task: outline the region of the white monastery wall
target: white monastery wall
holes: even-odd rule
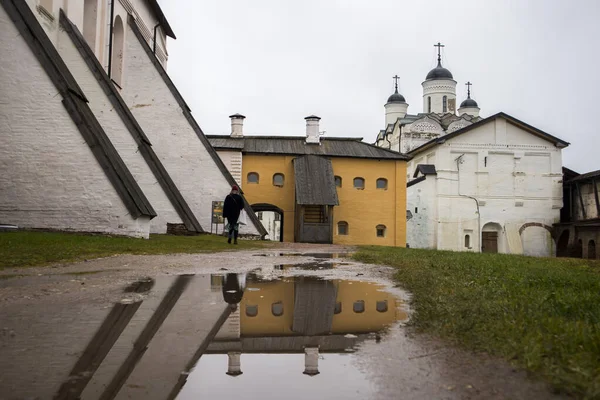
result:
[[[436,175],[428,175],[425,180],[407,188],[407,215],[410,211],[410,218],[407,217],[407,242],[410,247],[417,248],[436,248],[437,244],[437,208],[436,183]]]
[[[431,97],[431,113],[443,113],[443,96],[447,97],[447,112],[451,113],[455,113],[457,107],[456,102],[456,82],[452,80],[447,80],[438,79],[434,80],[426,81],[422,83],[423,89],[423,113],[428,113],[428,97]]]
[[[243,181],[242,178],[242,153],[239,151],[231,151],[219,150],[217,153],[241,189]]]
[[[0,86],[3,94],[0,100],[0,131],[4,133],[0,145],[0,221],[26,228],[45,228],[76,231],[92,231],[148,238],[149,231],[149,219],[144,217],[133,219],[61,102],[62,98],[55,87],[2,7],[0,7],[0,71]]]
[[[181,219],[141,153],[136,142],[114,107],[68,35],[64,30],[59,33],[59,53],[75,78],[89,101],[89,106],[131,173],[158,215],[152,219],[150,229],[151,233],[166,233],[167,223],[182,223]]]
[[[232,188],[185,117],[177,101],[142,47],[130,26],[126,24],[126,53],[122,96],[153,145],[155,151],[204,229],[209,231],[211,224],[211,211],[212,201],[223,201]],[[258,234],[254,225],[247,225],[239,232]]]
[[[465,250],[464,236],[473,233],[469,241],[475,252],[480,248],[479,232],[489,223],[496,224],[501,227],[498,252],[548,256],[554,254],[554,246],[548,230],[529,226],[520,234],[521,227],[527,223],[537,223],[550,227],[559,220],[559,215],[562,204],[562,191],[561,150],[552,144],[500,119],[451,139],[442,145],[437,146],[434,158],[437,171],[438,223],[438,249]],[[411,179],[417,164],[432,163],[427,161],[428,154],[420,153],[409,164],[409,172]],[[479,220],[475,200],[463,196],[471,196],[478,200],[480,211]],[[456,160],[460,157],[462,161],[458,170]],[[416,242],[426,242],[426,237],[420,237]]]

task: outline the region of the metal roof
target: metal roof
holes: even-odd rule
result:
[[[313,155],[302,156],[293,160],[294,168],[296,199],[296,203],[302,205],[339,205],[331,161],[326,158]]]
[[[404,154],[362,142],[362,138],[321,138],[320,144],[306,144],[306,137],[290,136],[246,136],[239,138],[234,138],[228,135],[206,135],[214,149],[222,150],[240,150],[244,153],[303,155],[318,155],[334,157],[406,160],[410,159]]]
[[[423,175],[432,175],[437,174],[436,170],[435,165],[431,164],[418,164],[416,167],[413,177],[415,177],[416,178],[419,172]]]
[[[176,40],[176,37],[162,10],[160,6],[156,0],[148,0],[149,4],[151,8],[156,15],[160,25],[165,32],[166,35]]]
[[[499,118],[504,118],[510,123],[523,129],[534,135],[546,140],[558,147],[567,147],[570,143],[556,137],[502,112],[500,112],[489,117],[480,120],[468,126],[443,136],[437,137],[429,141],[414,149],[410,150],[407,154],[411,157],[438,144],[444,143],[447,140],[467,132]]]

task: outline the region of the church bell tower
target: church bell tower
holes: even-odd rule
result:
[[[438,65],[428,73],[425,80],[422,84],[423,90],[423,113],[436,113],[440,114],[449,113],[456,114],[456,86],[457,82],[453,79],[452,73],[447,69],[442,66],[441,59],[441,48],[445,46],[439,43],[433,46],[438,48]]]

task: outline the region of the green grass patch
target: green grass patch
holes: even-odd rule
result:
[[[555,258],[539,258],[511,255],[455,252],[379,247],[362,247],[354,256],[358,261],[390,265],[398,268],[395,276],[399,283],[413,295],[412,306],[414,313],[410,323],[417,331],[429,333],[475,351],[484,351],[511,361],[544,378],[557,389],[586,398],[600,398],[600,263],[596,261]]]
[[[0,270],[5,268],[43,265],[48,263],[77,261],[120,254],[143,254],[147,255],[181,253],[198,253],[248,249],[267,246],[266,242],[247,240],[239,240],[239,245],[229,245],[225,237],[213,235],[183,236],[157,235],[151,235],[149,240],[133,238],[75,234],[19,231],[17,232],[0,232]]]

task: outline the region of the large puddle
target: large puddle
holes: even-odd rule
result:
[[[98,326],[97,331],[85,349],[78,353],[78,359],[63,382],[57,386],[56,398],[107,399],[237,399],[241,398],[264,399],[364,399],[374,391],[374,387],[355,360],[362,345],[368,342],[379,343],[393,324],[408,318],[402,301],[380,285],[358,280],[324,280],[312,275],[276,276],[291,268],[299,268],[298,272],[334,268],[333,263],[318,261],[313,263],[275,266],[272,274],[256,273],[164,276],[156,279],[145,279],[126,286],[122,301],[114,305]]]

